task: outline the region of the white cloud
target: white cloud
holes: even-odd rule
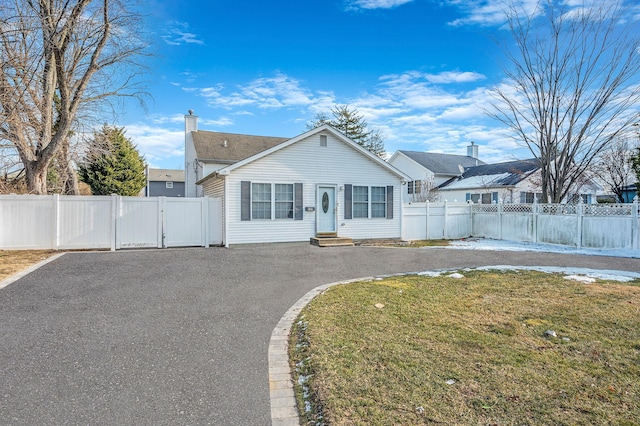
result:
[[[425,74],[426,80],[432,83],[437,84],[462,83],[474,82],[480,80],[487,78],[485,76],[479,73],[473,72],[443,72],[438,74]]]
[[[126,125],[126,136],[129,137],[136,146],[140,153],[144,155],[147,162],[153,166],[163,160],[183,157],[184,153],[184,130],[156,125],[138,123]],[[174,167],[178,167],[177,163]]]
[[[346,9],[349,10],[356,10],[365,9],[369,10],[374,9],[388,9],[400,6],[404,4],[412,2],[414,0],[352,0],[347,2]]]
[[[174,21],[175,22],[169,22],[164,35],[161,36],[164,41],[169,45],[177,46],[187,44],[192,44],[205,45],[204,41],[200,39],[197,35],[188,31],[189,26],[187,23]]]
[[[333,104],[333,95],[329,92],[320,92],[315,94],[310,90],[302,86],[301,82],[282,73],[278,73],[274,76],[258,78],[244,85],[240,85],[231,93],[226,93],[225,87],[221,85],[198,89],[200,95],[206,98],[209,105],[213,107],[220,107],[229,109],[240,107],[256,107],[262,109],[272,109],[298,107],[318,108],[319,105]]]
[[[453,26],[474,25],[489,26],[502,25],[506,20],[505,10],[508,4],[505,0],[474,0],[470,1],[460,0],[447,0],[447,3],[453,6],[457,6],[462,11],[465,16],[448,23]],[[514,0],[513,5],[516,9],[521,10],[530,15],[534,16],[540,13],[539,0]]]

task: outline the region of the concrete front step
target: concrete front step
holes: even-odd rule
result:
[[[352,238],[340,237],[312,237],[309,242],[313,245],[320,247],[348,246],[353,246],[354,244]]]

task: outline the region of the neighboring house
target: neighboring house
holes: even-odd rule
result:
[[[264,145],[260,145],[255,153],[238,161],[228,160],[226,165],[220,162],[210,164],[224,165],[195,182],[206,196],[222,198],[223,232],[225,245],[243,243],[308,241],[313,236],[337,236],[355,239],[402,238],[402,205],[401,193],[407,176],[328,125],[324,125],[264,149]],[[206,149],[211,159],[227,158],[225,151],[234,150],[232,139],[227,139],[227,143],[218,143]],[[253,137],[268,144],[272,139]],[[191,135],[197,144],[199,131]],[[192,120],[194,115],[188,115],[186,120]]]
[[[634,202],[634,198],[638,195],[637,188],[637,183],[623,187],[623,194],[622,192],[623,199],[625,203],[632,203]]]
[[[163,169],[156,169],[146,168],[147,184],[144,190],[144,196],[149,197],[163,196],[172,197],[183,197],[185,193],[185,174],[183,170]]]
[[[438,189],[443,201],[454,202],[462,202],[467,201],[486,204],[496,203],[500,201],[506,203],[534,203],[534,198],[541,199],[540,178],[540,168],[537,159],[528,159],[492,164],[487,164],[467,168],[461,176],[453,178],[441,185]],[[596,203],[596,192],[601,188],[593,182],[587,182],[580,187],[579,194],[585,203]],[[569,201],[573,201],[579,195],[573,195]]]
[[[478,146],[472,142],[467,148],[467,156],[402,150],[396,151],[388,161],[392,165],[409,176],[411,180],[407,184],[403,194],[403,202],[409,202],[425,201],[429,196],[429,192],[453,178],[459,176],[465,168],[486,164],[478,159]]]

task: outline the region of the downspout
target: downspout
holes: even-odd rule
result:
[[[228,227],[229,221],[227,203],[228,205],[228,195],[229,189],[228,180],[226,176],[224,176],[224,188],[223,207],[222,205],[223,211],[224,222],[223,231],[223,242],[225,248],[229,248],[229,242],[227,237],[228,235]],[[216,172],[216,176],[220,176],[217,174]]]

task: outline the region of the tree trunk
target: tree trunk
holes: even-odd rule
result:
[[[42,195],[47,195],[47,177],[48,163],[43,168],[42,160],[36,162],[32,161],[25,164],[25,173],[28,193]]]
[[[68,160],[67,165],[67,178],[65,184],[64,192],[69,195],[80,195],[79,187],[78,183],[78,179],[76,171],[73,167],[72,162]]]

